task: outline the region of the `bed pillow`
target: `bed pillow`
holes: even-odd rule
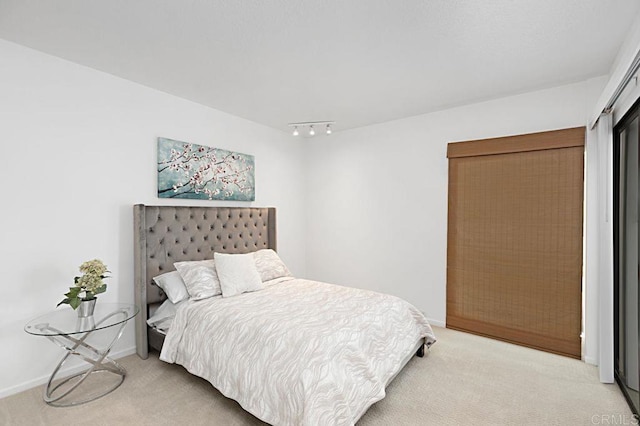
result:
[[[275,251],[271,249],[262,249],[253,253],[256,268],[260,276],[263,283],[274,279],[285,277],[292,277],[291,273]]]
[[[221,294],[221,287],[216,270],[215,263],[213,259],[208,260],[177,262],[174,265],[179,273],[185,284],[191,300],[201,300]]]
[[[244,254],[230,254],[214,253],[214,257],[217,271],[221,286],[223,297],[231,297],[242,293],[255,291],[263,289],[262,281],[256,267],[252,253]]]
[[[175,304],[187,299],[190,297],[184,282],[178,271],[171,271],[154,277],[153,280],[164,292],[170,301]]]
[[[167,299],[157,308],[153,314],[147,321],[148,325],[157,329],[161,331],[166,332],[169,328],[175,317],[177,310],[178,305],[171,302],[171,300]]]

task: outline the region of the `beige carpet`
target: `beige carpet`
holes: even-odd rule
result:
[[[596,368],[579,361],[451,330],[435,328],[439,340],[424,359],[414,358],[387,389],[387,397],[370,408],[358,426],[387,425],[565,425],[636,424],[618,386],[599,384]],[[242,410],[237,403],[224,397],[207,382],[189,374],[180,366],[164,364],[154,354],[145,362],[134,355],[119,360],[129,373],[122,386],[112,393],[91,403],[71,408],[53,408],[42,402],[42,386],[0,400],[0,425],[11,425],[263,425],[260,421]]]

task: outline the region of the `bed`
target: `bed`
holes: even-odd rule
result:
[[[159,351],[162,361],[180,364],[191,373],[204,378],[226,396],[235,400],[246,410],[265,422],[280,425],[353,425],[371,405],[385,396],[385,388],[414,355],[423,356],[425,349],[435,342],[435,337],[424,315],[403,299],[379,293],[295,278],[285,267],[257,261],[262,253],[276,256],[276,208],[233,207],[144,206],[134,205],[135,247],[135,300],[141,311],[136,318],[136,342],[138,355],[145,360],[150,349]],[[151,314],[167,297],[154,283],[153,278],[174,270],[174,265],[216,258],[216,265],[223,267],[222,260],[254,256],[263,282],[259,291],[249,291],[230,297],[217,296],[181,301],[167,333],[146,324]],[[225,269],[218,269],[220,279],[225,278]]]

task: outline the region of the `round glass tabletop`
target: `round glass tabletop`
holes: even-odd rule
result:
[[[91,317],[79,317],[77,312],[68,306],[62,307],[31,320],[25,325],[24,330],[28,333],[35,335],[46,336],[68,335],[87,332],[111,327],[127,321],[135,316],[139,311],[138,307],[132,304],[112,303],[104,303],[98,302],[95,306],[94,315]]]

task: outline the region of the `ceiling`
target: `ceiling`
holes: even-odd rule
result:
[[[430,112],[448,107],[569,83],[607,73],[640,8],[638,0],[348,0],[273,0],[269,1],[209,0],[0,0],[0,37],[84,65],[284,131],[288,122],[336,120],[335,130],[352,128]]]

